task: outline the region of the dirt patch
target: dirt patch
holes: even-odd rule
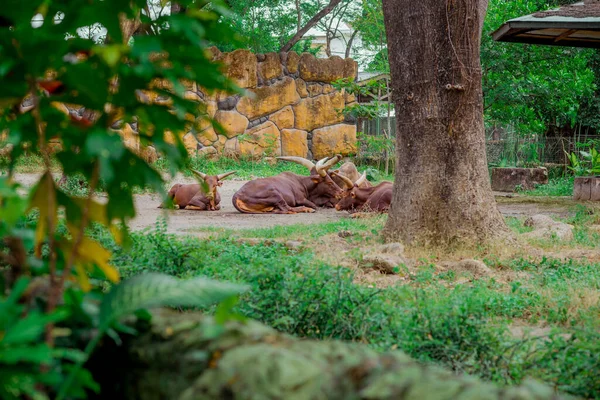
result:
[[[165,210],[157,208],[161,201],[159,194],[144,194],[135,196],[137,215],[130,223],[130,229],[139,230],[154,226],[159,216],[163,215],[167,217],[168,233],[199,235],[198,231],[203,228],[253,229],[285,225],[304,224],[308,225],[335,221],[345,218],[349,218],[349,214],[345,212],[339,212],[332,209],[319,209],[316,213],[289,215],[261,214],[242,214],[235,210],[232,204],[232,195],[248,181],[234,180],[226,180],[220,189],[221,197],[221,210],[212,212],[201,212],[189,210]],[[539,201],[513,196],[509,197],[496,193],[499,211],[504,215],[519,217],[540,214],[563,217],[573,214],[568,210],[576,203],[565,199],[544,201]],[[25,187],[31,187],[39,178],[41,174],[15,174],[15,180]],[[192,183],[196,181],[192,178],[179,175],[171,179],[165,175],[169,187],[174,183]],[[60,178],[60,173],[56,173],[56,179]]]
[[[160,215],[167,217],[168,232],[182,234],[193,233],[201,228],[210,228],[249,229],[264,228],[276,226],[302,224],[315,224],[336,221],[342,218],[349,218],[349,214],[331,209],[321,209],[314,213],[305,213],[288,215],[282,214],[242,214],[235,209],[232,204],[232,195],[246,182],[240,181],[226,181],[220,189],[221,197],[221,209],[217,211],[203,212],[188,210],[166,210],[157,208],[161,201],[160,196],[153,194],[135,196],[135,203],[137,215],[129,224],[131,230],[138,230],[153,226]]]

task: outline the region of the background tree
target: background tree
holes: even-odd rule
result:
[[[393,95],[397,119],[396,166],[393,199],[385,232],[388,239],[399,239],[406,243],[426,243],[447,245],[455,242],[470,243],[482,243],[506,234],[507,229],[497,207],[491,190],[487,168],[483,119],[483,103],[481,87],[480,40],[486,3],[481,0],[467,0],[459,2],[424,0],[417,3],[409,0],[384,0],[383,7],[391,68]]]

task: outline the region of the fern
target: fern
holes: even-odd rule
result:
[[[113,287],[110,292],[103,297],[100,307],[99,324],[99,331],[97,336],[89,342],[85,350],[85,356],[75,364],[57,397],[58,400],[64,399],[72,382],[81,371],[81,367],[93,351],[101,338],[119,318],[141,309],[169,306],[206,306],[227,300],[247,290],[249,286],[221,282],[204,278],[196,278],[188,280],[180,280],[165,274],[153,273],[147,273],[127,280]]]
[[[197,278],[183,281],[167,275],[155,273],[149,273],[134,277],[116,286],[103,298],[100,308],[100,326],[106,326],[120,317],[140,309],[167,306],[194,306],[199,307],[206,306],[223,301],[246,290],[247,286],[238,285],[201,278]]]

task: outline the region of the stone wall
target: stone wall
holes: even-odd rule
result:
[[[209,92],[193,82],[182,82],[186,90],[185,98],[199,102],[198,115],[189,116],[190,122],[188,131],[179,133],[190,155],[200,155],[238,157],[242,156],[256,158],[267,156],[291,155],[318,159],[335,154],[347,155],[356,152],[356,121],[342,116],[341,111],[345,106],[355,102],[355,96],[335,90],[331,83],[336,80],[349,77],[355,78],[357,74],[357,63],[351,59],[343,59],[336,56],[326,59],[319,59],[307,53],[300,55],[294,52],[257,54],[242,49],[224,54],[214,47],[209,49],[214,61],[222,62],[224,74],[239,86],[249,92],[248,96],[233,95],[224,91]],[[125,145],[138,153],[149,162],[156,160],[158,155],[154,148],[144,146],[140,143],[137,123],[129,124],[116,120],[112,126],[123,138]],[[151,90],[138,92],[138,98],[141,102],[169,105],[169,99]],[[75,117],[85,117],[88,112],[80,106],[55,102],[55,106],[62,111]],[[169,82],[157,80],[152,83],[151,88],[169,90],[171,86]],[[217,121],[217,129],[208,121],[207,116]],[[97,115],[92,111],[87,117],[94,121]],[[5,138],[0,135],[0,149]],[[167,140],[175,141],[172,132]],[[22,106],[27,108],[27,98]],[[58,149],[61,143],[55,143]]]
[[[357,77],[357,63],[350,59],[343,59],[337,56],[326,59],[318,59],[309,54],[281,53],[254,54],[247,50],[237,50],[230,53],[222,53],[215,48],[211,48],[213,59],[222,63],[225,75],[239,86],[249,91],[250,96],[240,96],[221,91],[211,93],[192,83],[186,83],[186,98],[196,100],[206,106],[206,113],[222,127],[221,132],[205,120],[195,124],[196,128],[180,134],[190,154],[222,155],[230,157],[253,157],[289,155],[313,158],[320,158],[334,154],[346,155],[356,151],[356,126],[353,120],[345,118],[339,111],[356,100],[354,96],[335,90],[331,83],[340,78]],[[130,146],[138,148],[135,128],[128,125],[120,130]],[[149,101],[160,102],[159,98],[146,91]]]

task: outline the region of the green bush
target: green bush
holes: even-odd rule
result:
[[[115,251],[114,262],[124,276],[133,276],[143,272],[160,271],[185,278],[201,275],[220,280],[248,284],[251,289],[241,296],[236,311],[247,317],[258,320],[283,332],[316,339],[337,339],[366,343],[379,350],[400,349],[418,360],[444,365],[458,372],[470,373],[505,384],[513,384],[528,376],[551,382],[560,390],[587,397],[600,397],[600,393],[592,373],[573,375],[581,370],[592,371],[600,369],[600,344],[593,332],[599,321],[592,316],[599,309],[592,309],[571,321],[558,300],[558,309],[536,288],[546,286],[558,293],[568,290],[569,286],[594,288],[598,283],[598,267],[546,260],[539,264],[517,259],[510,267],[514,269],[533,272],[532,285],[518,281],[513,282],[509,292],[501,290],[497,282],[481,280],[472,284],[449,287],[431,272],[414,276],[415,284],[379,289],[354,284],[352,272],[345,268],[328,265],[315,258],[313,252],[291,250],[278,243],[266,242],[260,245],[251,245],[226,237],[215,237],[203,240],[167,235],[165,223],[159,223],[154,231],[133,234],[133,245],[128,251]],[[560,328],[543,340],[517,340],[510,336],[507,328],[512,318],[535,320],[545,319],[567,326],[571,323],[587,327],[566,345],[561,335],[573,329]],[[559,359],[567,357],[569,361],[561,370]],[[446,273],[445,279],[455,279]]]

